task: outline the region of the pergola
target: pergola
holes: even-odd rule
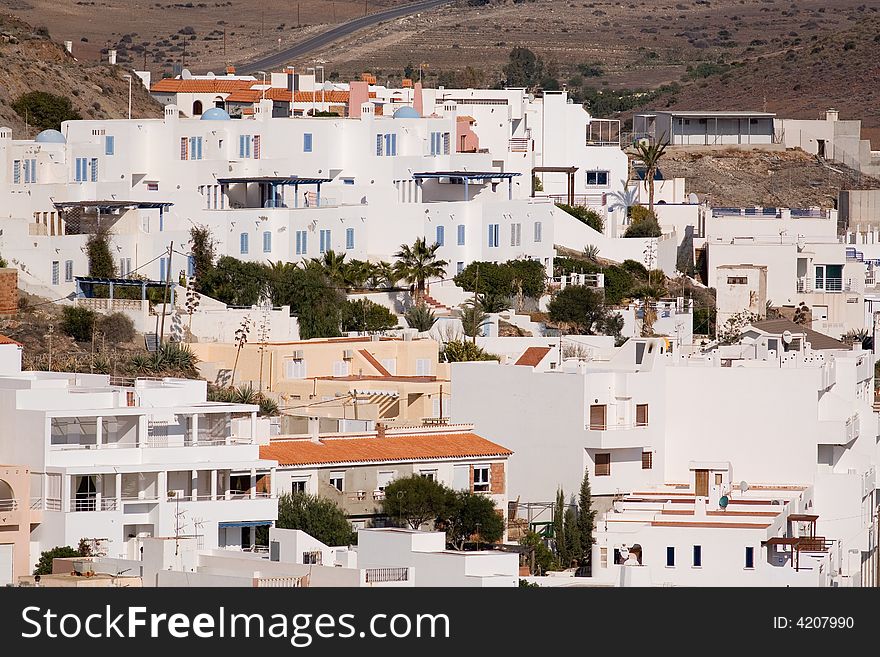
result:
[[[80,299],[95,298],[95,287],[99,285],[109,287],[109,298],[111,302],[114,298],[114,292],[116,288],[129,288],[133,287],[141,289],[141,301],[146,300],[146,290],[152,288],[165,288],[167,283],[158,281],[130,279],[87,277],[82,277],[76,276],[75,279],[76,298]],[[170,284],[170,303],[174,305],[174,286]]]
[[[809,523],[809,532],[807,536],[787,537],[772,537],[766,541],[762,541],[762,545],[769,546],[789,546],[793,553],[792,565],[795,570],[799,570],[799,556],[801,552],[825,552],[830,548],[831,542],[824,537],[815,536],[818,515],[806,514],[792,514],[786,519],[790,522],[802,522]]]
[[[262,200],[264,189],[268,207],[281,207],[284,201],[284,188],[288,186],[294,186],[294,208],[299,208],[299,198],[298,189],[300,185],[316,185],[316,205],[320,206],[321,184],[332,182],[332,178],[305,177],[294,176],[258,176],[254,177],[241,177],[217,178],[218,183],[222,185],[255,183],[260,186]]]
[[[97,227],[100,228],[101,215],[119,214],[123,211],[134,209],[159,209],[160,231],[164,223],[164,211],[174,203],[159,201],[138,201],[96,200],[94,201],[67,201],[53,202],[54,207],[61,213],[66,213],[76,210],[84,212],[94,211],[97,216]],[[64,231],[68,234],[79,234],[79,226],[75,233]]]
[[[464,184],[465,189],[464,198],[468,201],[470,182],[484,183],[494,179],[506,179],[508,182],[508,194],[509,200],[512,199],[512,181],[513,177],[522,175],[517,172],[491,172],[441,171],[439,172],[422,172],[413,174],[413,178],[420,183],[422,180],[448,178],[452,181],[458,180]]]
[[[535,173],[565,173],[568,179],[567,184],[567,195],[568,205],[574,205],[575,185],[575,179],[574,175],[579,168],[575,166],[563,167],[541,167],[532,167],[533,178]],[[534,183],[532,189],[531,196],[535,197]]]

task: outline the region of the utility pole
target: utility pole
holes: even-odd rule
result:
[[[54,330],[54,325],[50,324],[48,328],[48,333],[47,337],[48,341],[48,371],[52,372],[52,358],[53,354],[52,347],[52,342]]]
[[[368,12],[368,0],[365,0],[365,3],[364,16],[366,16]]]
[[[223,52],[224,62],[227,63],[229,62],[226,59],[226,29],[224,26],[223,33]]]
[[[441,383],[440,387],[439,402],[439,418],[442,422],[443,414],[443,386]]]
[[[472,322],[473,326],[473,333],[472,342],[476,347],[476,340],[477,328],[476,323],[478,311],[478,296],[477,298],[479,281],[479,264],[477,262],[476,267],[473,302],[473,318]]]
[[[297,3],[297,27],[301,27],[302,24],[300,18],[300,3]]]
[[[186,64],[186,46],[187,42],[188,41],[184,40],[182,46],[183,44],[182,57],[182,68],[185,68]]]
[[[173,240],[168,247],[168,260],[166,266],[165,278],[166,278],[163,296],[163,308],[161,318],[161,324],[159,340],[159,347],[164,343],[164,328],[166,311],[168,300],[168,295],[170,283],[172,254],[173,252]]]
[[[876,529],[875,556],[875,587],[880,587],[880,505],[878,505],[877,512]]]

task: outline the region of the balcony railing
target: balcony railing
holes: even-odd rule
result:
[[[254,586],[257,588],[296,588],[305,586],[304,582],[308,576],[295,577],[293,576],[287,576],[285,577],[262,577],[254,580]]]
[[[409,581],[409,569],[404,567],[388,567],[384,568],[369,568],[365,569],[365,581],[367,584],[393,582],[404,582]]]
[[[821,278],[817,279],[810,277],[800,277],[797,282],[797,293],[827,292],[838,292],[851,291],[852,285],[850,280],[845,280],[842,278]]]
[[[0,512],[5,511],[14,511],[18,509],[19,505],[17,499],[2,499],[0,502]]]
[[[616,430],[624,430],[636,428],[647,427],[648,425],[648,421],[637,421],[632,423],[616,424],[612,425],[604,423],[590,423],[587,428],[590,430],[611,431]]]
[[[530,150],[531,138],[509,138],[509,152],[527,152]]]

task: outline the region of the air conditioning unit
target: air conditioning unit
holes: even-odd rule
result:
[[[343,360],[352,360],[354,356],[354,351],[350,349],[346,349],[343,353]]]
[[[293,356],[292,356],[294,360],[303,360],[304,358],[304,351],[302,350],[294,350],[293,352]]]

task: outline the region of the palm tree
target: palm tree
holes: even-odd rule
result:
[[[312,258],[304,262],[304,269],[316,268],[326,275],[331,281],[340,285],[345,285],[346,253],[337,254],[333,249],[327,251],[319,258]]]
[[[438,243],[428,246],[424,238],[417,238],[413,245],[402,244],[398,252],[393,255],[398,261],[400,277],[409,283],[415,285],[416,297],[420,297],[425,293],[426,281],[432,278],[444,278],[448,262],[437,258],[436,252],[439,247]]]
[[[510,306],[510,298],[494,293],[478,294],[478,304],[485,313],[498,313],[506,311]]]
[[[373,276],[375,270],[373,265],[367,261],[357,260],[353,260],[343,265],[343,274],[344,284],[347,289],[362,289]]]
[[[395,288],[400,279],[399,269],[396,264],[392,264],[386,261],[381,261],[375,265],[375,271],[384,283],[387,288]]]
[[[479,302],[475,303],[470,300],[461,305],[461,319],[464,332],[466,336],[475,339],[480,333],[480,329],[489,319],[482,306]]]
[[[636,151],[645,166],[645,176],[648,183],[649,201],[649,209],[653,214],[654,202],[654,179],[659,162],[668,146],[668,142],[663,141],[659,141],[648,144],[640,141],[635,146]]]

